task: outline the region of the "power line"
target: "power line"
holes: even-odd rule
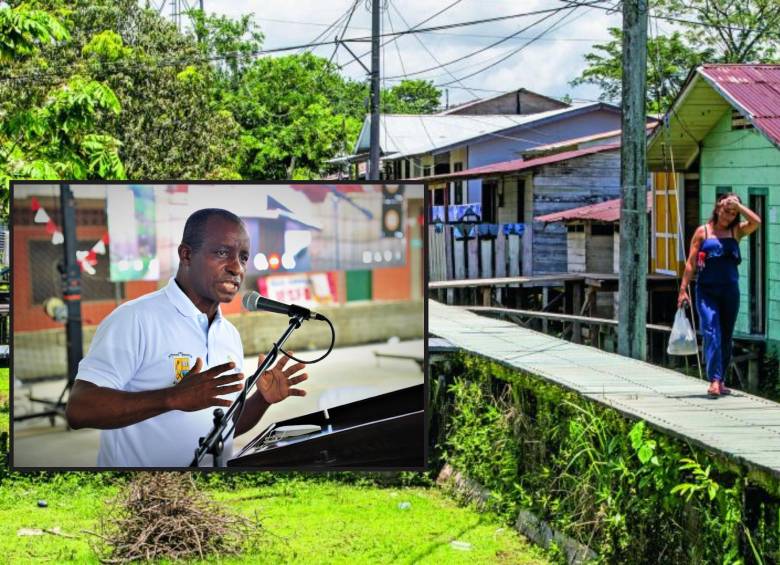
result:
[[[452,72],[442,66],[442,68],[445,72],[441,74],[431,77],[426,77],[426,80],[430,80],[433,81],[445,76],[448,76],[454,79],[456,78]],[[460,72],[465,70],[471,68],[477,67],[486,63],[490,58],[489,59],[477,62],[467,65],[455,70],[455,72]],[[562,19],[555,24],[545,32],[553,31],[560,28],[563,24],[562,25]],[[436,88],[459,88],[453,86],[453,81],[445,85],[441,85],[435,84]],[[527,46],[526,44],[519,49],[515,49],[514,52],[510,52],[507,56],[511,56],[515,53],[518,52]],[[460,83],[463,86],[459,87],[466,90],[486,90],[484,89],[471,89]],[[585,14],[583,11],[582,15],[578,16],[574,19],[578,19]],[[396,80],[403,77],[393,77],[393,80]],[[541,39],[541,37],[538,33],[535,37]],[[505,56],[500,54],[496,57],[503,57]],[[567,7],[562,7],[561,10],[565,9]],[[547,18],[543,18],[538,21],[541,21]],[[505,92],[503,91],[493,91],[496,92]],[[433,59],[438,62],[434,56]],[[477,98],[478,96],[472,92]],[[498,64],[499,60],[495,63]],[[569,24],[572,22],[568,22]]]
[[[338,49],[339,44],[338,42],[342,40],[348,29],[350,23],[358,4],[359,4],[360,0],[354,0],[353,4],[348,17],[342,31],[341,36],[338,40],[330,57],[328,61],[329,65],[331,63]]]
[[[252,58],[270,54],[303,49],[310,50],[315,47],[337,44],[336,40],[329,41],[315,41],[307,43],[281,47],[264,49],[246,53],[240,52],[233,52],[220,55],[187,58],[179,60],[157,61],[158,66],[174,66],[178,64],[208,63],[220,61],[230,58]],[[388,37],[398,38],[408,35],[415,35],[428,32],[483,24],[558,11],[561,7],[475,20],[471,20],[425,28],[412,28],[396,32],[379,34],[379,38]],[[145,67],[145,65],[129,64],[123,61],[103,62],[104,65],[122,70],[124,68],[129,69]],[[339,42],[363,42],[372,40],[370,35],[342,40]],[[10,76],[0,76],[0,80],[23,80],[24,75]],[[37,73],[31,76],[35,78],[50,74],[51,66],[46,73]],[[463,0],[456,0],[443,10],[439,11],[436,15],[457,4]],[[348,12],[346,12],[337,22],[348,16]],[[78,65],[63,68],[69,70]],[[424,21],[429,21],[433,16]]]
[[[759,29],[746,27],[726,25],[720,25],[715,23],[692,20],[671,16],[654,15],[649,12],[649,18],[657,20],[660,19],[668,22],[677,23],[727,31],[737,31],[745,33],[751,33],[762,32],[767,29]],[[566,0],[571,6],[579,6],[584,4],[573,0]],[[610,12],[614,12],[614,8],[610,8],[599,6],[594,6],[600,9]],[[768,34],[769,36],[780,37],[780,33]]]
[[[380,34],[380,37],[389,37],[397,39],[405,35],[424,33],[430,33],[444,30],[496,22],[556,11],[562,8],[554,8],[461,22],[425,28],[409,29],[403,31]],[[316,47],[336,44],[332,41],[315,41],[303,44],[258,50],[250,53],[242,53],[234,52],[219,56],[187,59],[174,62],[171,64],[216,62],[231,57],[244,57],[248,58],[294,50],[309,49]],[[757,32],[763,30],[732,26],[724,26],[666,16],[651,16],[652,18],[710,28],[747,32]],[[614,12],[613,8],[590,3],[568,0],[563,8],[585,6],[598,8],[609,13]],[[0,76],[1,81],[15,80],[20,81],[28,77],[39,78],[49,74],[48,70],[47,73],[11,76]],[[364,42],[370,40],[370,36],[360,36],[343,40],[347,42]],[[115,61],[114,63],[119,69],[124,62]],[[462,0],[456,0],[450,7]],[[347,62],[344,67],[348,66],[352,62]],[[336,23],[344,19],[343,15]],[[533,41],[542,40],[538,38]]]
[[[460,62],[499,45],[516,36],[526,31],[544,20],[554,16],[555,12],[547,14],[538,20],[533,22],[527,26],[497,41],[470,53],[435,66],[409,73],[404,72],[404,77],[415,76],[421,74]],[[387,77],[390,78],[400,78],[398,77]]]
[[[419,116],[420,123],[427,138],[432,147],[434,147],[435,143],[433,139],[428,130],[422,115]],[[395,45],[401,65],[402,69],[404,68],[404,64],[396,41]],[[388,8],[387,13],[388,21],[392,31],[394,29],[392,23],[390,15],[390,11]],[[383,131],[387,132],[388,128],[386,126]],[[387,79],[383,79],[383,81]]]
[[[458,79],[457,82],[473,77],[497,65],[513,56],[533,43],[540,37],[552,29],[558,24],[562,22],[578,8],[574,6],[553,24],[541,32],[536,36],[519,47],[498,60],[486,66],[479,70]],[[445,83],[439,86],[448,86],[453,83]]]
[[[454,1],[437,12],[416,24],[410,29],[413,30],[433,19],[452,8],[461,2],[463,0],[454,0]],[[395,37],[382,44],[382,48],[389,43],[397,41],[398,37]],[[359,61],[361,59],[366,55],[370,54],[370,50],[356,57]],[[355,61],[351,61],[343,66],[345,67]]]
[[[430,34],[452,37],[465,38],[494,39],[500,39],[505,37],[504,35],[490,34],[462,33],[458,33],[438,32],[434,31]],[[281,23],[322,27],[330,26],[331,24],[316,22],[307,22],[303,21],[260,17],[256,17],[257,20],[277,23]],[[585,42],[594,42],[603,40],[603,38],[592,37],[592,38],[583,37],[573,38],[544,38],[541,40],[558,41]],[[369,31],[370,28],[359,26],[352,26],[353,30]],[[528,39],[528,37],[519,36],[514,38],[519,40]],[[391,39],[389,42],[395,41]]]
[[[485,135],[517,141],[522,141],[532,143],[538,143],[537,141],[523,138],[515,137],[494,133],[488,133]],[[455,77],[446,67],[442,67],[452,78],[472,94],[476,98],[480,98],[477,94],[469,89],[466,85],[462,83],[462,79]],[[415,36],[417,40],[434,61],[440,64],[437,58],[419,37]],[[390,6],[394,9],[405,25],[409,26],[405,19],[396,6],[391,1]],[[466,118],[479,123],[485,123],[485,122],[467,115],[462,116]],[[531,131],[535,131],[541,135],[548,138],[550,136],[533,128],[529,128]],[[564,17],[568,16],[578,8],[573,6]],[[433,146],[436,144],[428,136]],[[559,12],[566,8],[558,8]],[[564,19],[562,18],[556,23],[559,23]]]
[[[337,20],[332,23],[324,30],[313,39],[310,43],[316,43],[326,35],[331,29],[335,29],[340,25],[342,21],[348,18],[351,19],[352,15],[357,4],[360,0],[356,0],[352,7],[347,9]]]

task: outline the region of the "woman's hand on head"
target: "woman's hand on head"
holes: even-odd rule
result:
[[[721,204],[726,210],[735,212],[739,210],[740,203],[739,198],[733,195],[729,196],[722,200]]]

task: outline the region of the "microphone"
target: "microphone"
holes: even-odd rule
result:
[[[264,311],[286,315],[290,317],[299,316],[306,320],[313,318],[317,320],[325,320],[324,316],[301,306],[290,304],[290,305],[264,297],[254,290],[244,295],[242,302],[245,309],[249,311]]]

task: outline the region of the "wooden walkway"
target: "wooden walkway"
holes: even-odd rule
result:
[[[461,307],[446,306],[431,300],[428,309],[428,330],[431,335],[445,339],[459,348],[558,384],[631,417],[642,419],[668,433],[780,477],[780,404],[735,390],[732,395],[713,399],[706,396],[706,382],[661,367],[545,335],[510,323],[477,315]]]

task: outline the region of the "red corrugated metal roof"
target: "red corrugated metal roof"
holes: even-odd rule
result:
[[[699,73],[730,102],[745,113],[756,128],[762,131],[773,142],[780,147],[780,65],[765,65],[707,64],[699,68]]]
[[[518,159],[491,164],[467,169],[460,172],[422,177],[410,180],[419,180],[434,181],[483,176],[492,174],[516,172],[544,165],[551,164],[592,154],[615,150],[620,147],[620,143],[613,143],[558,153],[528,160]]]
[[[620,210],[622,199],[614,199],[595,204],[571,209],[560,212],[535,217],[535,221],[545,222],[546,223],[566,221],[585,220],[608,222],[617,222],[620,218]],[[652,192],[647,192],[647,209],[649,212],[652,208]]]

